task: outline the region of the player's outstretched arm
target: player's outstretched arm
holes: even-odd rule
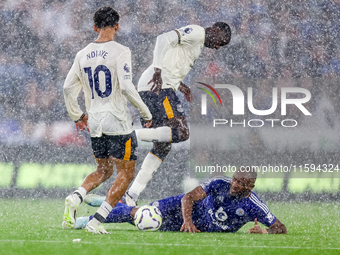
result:
[[[255,223],[254,227],[249,230],[249,233],[252,234],[287,234],[287,229],[283,223],[281,223],[277,218],[275,221],[269,228],[270,229],[262,228],[261,228],[257,221],[257,218],[255,218]]]
[[[185,84],[181,82],[179,87],[178,90],[182,93],[183,93],[187,101],[191,103],[194,101],[194,97],[192,92],[190,88]]]
[[[189,192],[184,195],[181,201],[181,205],[183,218],[184,221],[180,230],[180,231],[194,233],[200,232],[193,223],[192,220],[192,211],[194,202],[198,201],[206,197],[207,195],[200,185],[193,190]]]
[[[153,77],[148,83],[148,85],[152,83],[153,83],[151,88],[150,91],[159,94],[159,93],[162,88],[162,83],[163,83],[161,75],[161,69],[157,68],[154,68],[155,73],[154,71]]]

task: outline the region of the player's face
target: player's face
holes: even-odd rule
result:
[[[230,40],[226,37],[225,33],[218,28],[214,27],[210,30],[210,34],[207,38],[205,44],[206,47],[218,50],[219,48],[228,44]]]
[[[230,186],[230,195],[239,197],[243,197],[247,196],[253,187],[254,187],[253,182],[251,179],[247,178],[239,178],[236,176],[234,176],[231,181]]]

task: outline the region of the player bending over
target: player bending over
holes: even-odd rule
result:
[[[184,141],[189,138],[189,129],[186,121],[181,103],[175,92],[178,90],[183,93],[187,101],[192,102],[194,98],[189,87],[182,82],[200,55],[204,45],[209,48],[217,49],[229,43],[231,38],[231,32],[229,27],[226,23],[220,22],[216,22],[212,27],[204,28],[197,25],[191,25],[162,34],[157,37],[153,58],[153,64],[144,71],[138,83],[138,90],[141,97],[150,110],[153,116],[152,129],[146,129],[136,130],[137,140],[143,141],[153,142],[153,147],[149,154],[147,155],[137,176],[125,197],[127,205],[135,206],[139,196],[146,186],[152,175],[159,167],[170,151],[171,147],[171,143],[176,143]],[[153,83],[152,88],[149,84]]]
[[[243,172],[239,169],[232,178],[222,177],[212,179],[204,183],[187,193],[171,197],[151,203],[159,209],[162,215],[162,224],[159,230],[164,231],[204,232],[235,232],[248,222],[255,221],[255,226],[249,230],[249,233],[266,234],[286,234],[287,230],[284,224],[272,214],[266,204],[261,201],[252,190],[254,186],[257,176],[256,172]],[[138,207],[130,207],[122,203],[118,203],[108,216],[105,223],[117,223],[128,222],[133,224],[133,219]],[[77,218],[76,228],[80,228],[84,227],[87,221],[94,216]],[[261,228],[257,221],[258,221],[270,228]]]
[[[112,175],[114,162],[116,165],[118,174],[116,180],[108,191],[105,199],[96,213],[86,226],[86,231],[103,234],[107,233],[102,225],[108,215],[124,194],[135,175],[135,167],[136,157],[135,152],[137,145],[136,135],[132,123],[132,118],[127,105],[127,100],[140,111],[143,119],[147,122],[146,126],[150,126],[152,115],[141,99],[132,82],[131,61],[131,52],[128,48],[114,41],[115,35],[118,28],[119,14],[110,7],[102,7],[94,13],[94,29],[98,34],[98,38],[83,49],[77,53],[72,67],[67,76],[64,86],[64,94],[66,106],[70,116],[76,123],[76,129],[90,131],[93,152],[97,163],[97,170],[87,176],[81,186],[72,194],[65,199],[65,210],[63,224],[63,228],[73,228],[77,211],[87,193],[97,187]],[[76,98],[82,88],[84,92],[87,116],[81,111]]]

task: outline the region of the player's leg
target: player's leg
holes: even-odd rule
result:
[[[97,166],[97,170],[88,175],[81,186],[82,187],[86,190],[86,194],[88,193],[97,187],[104,182],[109,178],[110,178],[113,173],[114,158],[110,157],[108,158],[95,158],[96,160]]]
[[[184,221],[182,212],[181,201],[185,194],[181,194],[175,196],[169,197],[152,203],[149,205],[155,206],[159,209],[162,215],[162,224],[159,229],[159,231],[180,231]],[[200,227],[200,222],[199,215],[198,211],[202,211],[202,208],[195,205],[192,211],[192,219],[195,226]]]
[[[137,201],[140,194],[145,188],[147,184],[151,179],[153,174],[160,166],[163,161],[171,150],[171,143],[163,143],[153,142],[153,148],[148,154],[145,158],[142,164],[141,169],[138,173],[125,198],[127,205],[132,206],[136,206]]]
[[[113,159],[100,158],[96,158],[97,167],[96,171],[93,172],[87,176],[80,187],[65,199],[65,206],[64,217],[62,225],[64,229],[73,228],[75,223],[76,216],[79,206],[83,201],[86,194],[98,186],[105,181],[112,175],[113,171]],[[100,145],[104,146],[105,138],[97,138],[92,140],[92,147],[95,148]],[[102,154],[94,153],[98,156],[102,157]]]
[[[180,142],[185,141],[189,138],[189,128],[186,121],[185,116],[178,116],[164,121],[165,126],[156,128],[140,129],[136,129],[137,141],[156,142],[167,142],[176,143]]]
[[[167,126],[162,126],[164,127],[141,129],[137,129],[136,132],[137,139],[138,141],[153,142],[171,142],[172,140],[172,132],[171,128]]]
[[[179,195],[153,202],[149,205],[155,206],[159,209],[162,215],[162,224],[159,230],[162,231],[179,231],[183,223],[183,219],[181,209],[181,200],[184,194]],[[136,207],[128,206],[119,202],[111,211],[106,218],[105,223],[122,223],[127,222],[133,224],[133,221],[135,214],[140,207]],[[93,219],[94,217],[93,215],[89,217],[81,217],[77,218],[75,228],[84,228],[88,221]],[[96,200],[97,199],[103,199],[105,198],[97,196]]]
[[[179,195],[167,198],[157,201],[151,203],[150,205],[155,206],[159,209],[162,215],[162,225],[159,230],[162,231],[179,231],[183,223],[183,219],[181,211],[181,200],[184,194]],[[104,223],[122,223],[127,222],[133,224],[133,221],[135,214],[139,208],[139,207],[128,206],[119,202],[111,211],[107,217]],[[77,218],[77,222],[76,224],[77,228],[83,227],[85,222],[94,218],[94,215],[89,217],[83,217]]]
[[[155,206],[159,209],[162,215],[162,224],[160,228],[159,227],[159,231],[179,231],[183,223],[183,218],[181,208],[181,200],[184,195],[184,194],[174,196],[170,197],[151,203],[150,205]]]
[[[136,158],[135,151],[137,146],[137,142],[136,137],[134,132],[129,135],[127,135],[112,137],[111,141],[110,150],[110,157],[115,162],[117,169],[118,174],[113,184],[108,191],[105,200],[98,209],[93,218],[86,226],[86,230],[90,232],[95,233],[105,234],[107,233],[102,226],[102,223],[104,223],[107,217],[112,210],[125,193],[129,185],[133,179],[135,174],[135,168]]]
[[[154,93],[146,91],[144,92],[140,92],[141,97],[147,105],[151,112],[153,116],[153,123],[151,128],[145,129],[140,129],[136,130],[137,139],[138,141],[157,142],[169,142],[176,143],[184,141],[189,138],[189,129],[186,121],[181,103],[176,94],[172,89],[166,89],[161,91],[159,96]],[[143,120],[141,124],[144,124]]]
[[[145,99],[149,99],[154,104],[149,103],[151,109],[153,109],[152,114],[156,116],[155,123],[152,125],[167,125],[171,130],[171,142],[176,143],[187,140],[189,137],[189,129],[179,100],[175,93],[172,89],[161,90],[159,97],[154,98],[154,93],[150,94],[151,92],[145,92],[141,97]],[[140,194],[145,188],[152,177],[153,173],[158,169],[163,161],[171,150],[171,143],[167,142],[167,143],[154,142],[153,148],[143,161],[142,167],[132,185],[124,198],[128,206],[136,206],[136,203]],[[158,128],[154,129],[144,129],[138,131],[138,136],[142,137],[147,136],[152,140],[152,132],[155,132]]]
[[[134,177],[135,173],[135,165],[136,161],[129,161],[117,159],[114,159],[117,167],[117,172],[118,174],[113,184],[108,191],[105,200],[98,209],[96,213],[94,214],[94,218],[86,225],[86,229],[90,232],[103,234],[107,233],[102,226],[109,214],[113,208],[123,196]]]
[[[110,213],[106,219],[105,223],[122,223],[127,222],[133,224],[133,222],[134,216],[139,207],[136,207],[128,206],[122,203],[118,203],[113,209]]]
[[[125,204],[121,203],[117,203],[117,204],[112,210],[107,217],[105,221],[105,223],[123,223],[127,222],[133,224],[133,222],[134,216],[139,207],[132,207],[128,206]],[[76,222],[74,229],[80,229],[85,228],[88,222],[93,219],[94,215],[90,215],[92,216],[84,217],[77,217]]]
[[[144,103],[146,104],[152,115],[152,124],[150,128],[137,129],[136,131],[137,141],[158,142],[171,142],[172,136],[172,132],[170,127],[164,127],[164,121],[166,117],[165,112],[162,105],[160,101],[160,97],[155,93],[148,91],[141,91],[139,93]],[[146,123],[142,118],[141,120],[142,127]]]

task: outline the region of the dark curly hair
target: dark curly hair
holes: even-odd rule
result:
[[[231,39],[231,30],[228,24],[223,22],[217,22],[212,26],[218,27],[222,32],[223,30],[226,36],[228,44],[229,43]]]
[[[94,24],[97,28],[109,27],[113,27],[118,23],[119,19],[119,15],[117,11],[110,7],[106,6],[99,8],[94,14],[93,18]]]

